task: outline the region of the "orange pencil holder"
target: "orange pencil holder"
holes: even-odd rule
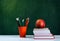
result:
[[[19,27],[18,28],[20,37],[25,37],[26,35],[27,30],[27,26],[21,26]]]

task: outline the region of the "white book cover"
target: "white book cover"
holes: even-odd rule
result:
[[[54,36],[52,35],[34,35],[34,39],[54,39]]]
[[[50,34],[51,33],[49,29],[48,28],[38,29],[35,28],[33,31],[34,34],[39,34],[37,35],[42,34]]]
[[[48,36],[48,35],[52,36],[52,34],[34,34],[34,36]]]
[[[37,37],[39,36],[34,36],[35,39],[54,39],[54,36],[41,36]]]

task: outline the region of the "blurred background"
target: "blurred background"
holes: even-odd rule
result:
[[[18,26],[16,22],[16,17],[21,17],[25,19],[28,17],[30,18],[30,22],[28,26],[27,32],[28,36],[30,33],[32,35],[33,34],[33,30],[35,27],[35,23],[37,19],[44,19],[46,22],[46,27],[48,27],[54,35],[60,35],[60,0],[0,0],[0,35],[18,35],[19,34],[18,31]]]

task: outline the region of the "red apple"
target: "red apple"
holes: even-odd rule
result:
[[[45,27],[45,21],[42,19],[38,19],[36,22],[36,27],[43,28]]]

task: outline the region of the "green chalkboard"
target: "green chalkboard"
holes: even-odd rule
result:
[[[56,35],[60,34],[60,0],[0,0],[0,35],[13,35],[18,34],[18,26],[15,19],[17,18],[15,17],[21,17],[25,19],[25,18],[29,17],[30,19],[29,26],[28,24],[27,34],[33,34],[33,30],[35,27],[35,23],[37,19],[41,19],[41,18],[45,20],[46,22],[46,27],[48,27],[51,31],[53,34],[58,34]]]

